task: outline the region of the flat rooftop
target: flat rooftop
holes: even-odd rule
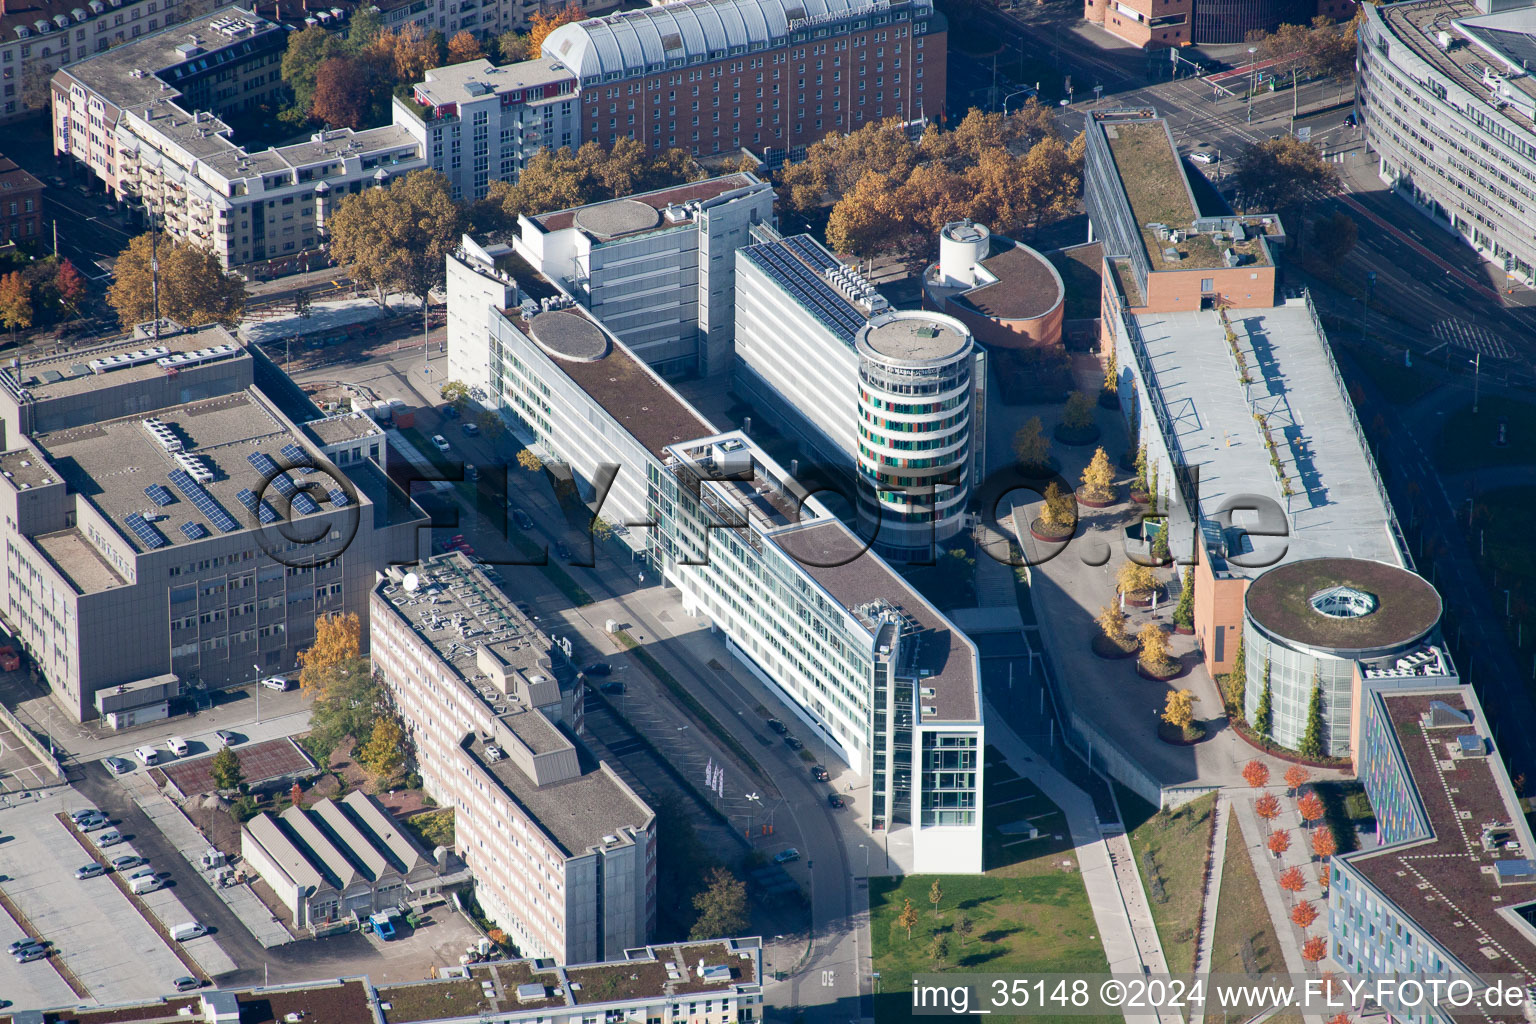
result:
[[[938,363],[957,355],[970,343],[970,331],[957,329],[953,320],[914,311],[903,311],[876,315],[861,332],[862,340],[878,355],[903,363]]]
[[[1263,246],[1256,238],[1250,238],[1241,243],[1217,242],[1206,234],[1186,235],[1175,245],[1161,240],[1146,226],[1154,222],[1185,233],[1200,215],[1182,164],[1162,117],[1131,120],[1108,120],[1096,123],[1103,131],[1153,271],[1206,269],[1223,267],[1223,252],[1227,247],[1264,265],[1269,262]],[[1183,257],[1173,262],[1165,258],[1164,249],[1171,246],[1178,249]]]
[[[419,101],[434,107],[473,101],[485,95],[515,92],[537,87],[541,90],[539,97],[527,97],[529,101],[542,97],[542,86],[565,81],[576,84],[577,76],[558,61],[542,58],[498,66],[485,59],[428,69],[424,81],[414,86],[414,94]]]
[[[574,226],[581,227],[578,216],[581,212],[608,205],[613,202],[632,202],[648,206],[657,211],[663,211],[669,206],[680,206],[691,201],[707,201],[734,190],[760,184],[755,176],[742,172],[705,179],[676,186],[623,197],[618,200],[607,201],[540,214],[529,219],[545,231],[557,231]],[[674,227],[663,218],[645,227],[608,236],[610,238],[630,233]]]
[[[78,594],[96,593],[127,585],[128,581],[109,563],[76,527],[58,532],[33,536],[31,541],[65,577]]]
[[[622,958],[599,964],[556,966],[546,961],[515,960],[473,965],[466,970],[468,977],[446,978],[381,987],[377,991],[385,1024],[420,1024],[441,1019],[479,1015],[485,1017],[546,1008],[570,1008],[608,1002],[659,1000],[694,993],[732,994],[739,987],[760,985],[761,941],[755,937],[717,941],[650,946],[626,951]],[[706,966],[728,968],[728,977],[707,981],[698,977],[696,967],[702,959]],[[518,1000],[517,988],[530,984],[542,986],[546,995],[541,999]],[[484,991],[483,981],[492,981],[491,994]]]
[[[1536,946],[1527,932],[1506,919],[1511,907],[1536,898],[1536,884],[1500,886],[1494,873],[1497,861],[1536,856],[1529,826],[1516,805],[1498,753],[1488,738],[1488,724],[1466,698],[1464,686],[1435,691],[1380,695],[1404,755],[1404,764],[1425,811],[1432,836],[1385,848],[1346,855],[1348,862],[1471,971],[1478,974],[1519,974],[1536,981]],[[1426,728],[1424,717],[1436,701],[1467,713],[1473,724]],[[1520,849],[1484,851],[1482,841],[1483,826],[1496,823],[1511,827]],[[1447,751],[1459,736],[1474,732],[1485,739],[1485,757],[1454,757]]]
[[[1523,94],[1523,103],[1497,106],[1497,113],[1522,133],[1536,132],[1529,110],[1536,88],[1521,61],[1536,59],[1536,48],[1530,38],[1536,34],[1536,18],[1529,7],[1485,16],[1471,0],[1424,0],[1385,7],[1376,14],[1393,36],[1424,62],[1462,87],[1489,108],[1489,88],[1484,79],[1485,69],[1505,76],[1505,87]],[[1457,33],[1472,44],[1443,49],[1436,44],[1435,33],[1443,29]]]
[[[921,699],[918,703],[935,708],[935,714],[922,716],[924,721],[975,721],[980,717],[975,651],[968,638],[956,630],[891,567],[867,549],[867,544],[834,519],[781,530],[771,539],[802,566],[844,608],[854,612],[875,602],[889,606],[909,621],[916,631],[903,640],[918,645],[913,667],[917,674],[928,673],[921,683],[935,690],[934,697]]]
[[[201,486],[214,505],[201,508],[169,478],[179,465],[144,425],[147,417],[126,417],[35,435],[32,440],[58,470],[72,491],[88,498],[140,552],[234,532],[220,529],[214,519],[220,507],[244,530],[263,525],[239,496],[246,489],[261,497],[281,519],[289,512],[277,486],[268,487],[266,477],[248,459],[258,452],[284,465],[283,448],[303,442],[249,390],[152,412],[183,445],[184,452],[197,458],[215,477]],[[168,545],[152,545],[125,522],[128,515],[141,514]],[[330,498],[321,495],[310,514],[334,509]],[[194,538],[181,528],[192,523],[206,532]],[[157,485],[165,491],[159,502],[145,490]],[[293,519],[304,515],[294,508]]]
[[[216,355],[197,365],[208,365],[214,362],[249,364],[252,358],[235,337],[220,326],[209,326],[165,335],[158,342],[151,338],[132,338],[110,344],[67,351],[51,356],[25,360],[19,370],[6,363],[0,371],[8,380],[7,389],[24,388],[34,400],[44,401],[166,375],[169,370],[157,362],[157,358],[171,358],[225,346],[233,346],[233,352]],[[100,373],[92,371],[91,362],[119,357],[117,367]],[[135,353],[148,353],[158,347],[166,350],[164,354],[131,362],[121,357],[133,357]]]
[[[836,274],[848,270],[829,250],[808,233],[742,247],[739,252],[779,286],[787,295],[804,308],[835,337],[851,346],[868,319],[868,313],[855,304],[842,286],[835,286],[828,278],[828,273]]]
[[[522,771],[511,757],[492,758],[486,749],[495,744],[472,732],[462,744],[486,777],[495,780],[513,801],[517,802],[568,857],[580,856],[593,847],[603,847],[605,835],[619,835],[622,828],[643,829],[654,819],[654,814],[605,763],[594,761],[580,743],[572,743],[581,764],[581,775],[539,786]]]
[[[1289,299],[1277,307],[1230,312],[1230,323],[1247,363],[1252,384],[1241,384],[1217,311],[1139,314],[1135,317],[1162,401],[1169,411],[1177,449],[1186,465],[1199,471],[1200,513],[1208,528],[1224,500],[1239,495],[1267,496],[1292,513],[1288,538],[1245,537],[1244,559],[1265,564],[1328,556],[1368,559],[1401,566],[1404,560],[1392,536],[1390,512],[1374,482],[1370,461],[1355,433],[1351,404],[1337,383],[1323,338],[1304,299]],[[1289,501],[1283,496],[1254,414],[1264,415],[1294,493]],[[1243,568],[1229,562],[1223,567],[1237,575],[1257,575],[1263,568]]]
[[[1248,587],[1245,598],[1248,613],[1260,625],[1272,633],[1307,646],[1347,652],[1397,647],[1426,636],[1439,621],[1442,605],[1438,592],[1426,580],[1403,568],[1385,562],[1348,558],[1328,557],[1289,562],[1263,574]],[[1322,599],[1323,606],[1336,609],[1334,614],[1323,614],[1312,602],[1333,592],[1344,599],[1331,605]],[[1360,601],[1356,614],[1336,613],[1348,600]]]
[[[1064,297],[1063,281],[1052,263],[1030,247],[993,234],[991,238],[992,254],[980,264],[996,281],[979,285],[962,293],[957,301],[985,316],[1011,320],[1038,318],[1051,311]]]
[[[63,477],[32,449],[24,447],[0,453],[0,473],[16,490],[25,490],[60,483]]]
[[[321,445],[330,445],[375,436],[382,437],[385,433],[367,414],[358,412],[349,412],[309,421],[303,424],[304,428],[311,433]]]

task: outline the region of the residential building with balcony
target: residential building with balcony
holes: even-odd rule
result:
[[[396,32],[413,25],[429,34],[439,30],[448,38],[461,31],[467,31],[488,42],[507,31],[526,31],[534,15],[547,7],[539,0],[415,0],[383,0],[376,4],[386,28]],[[590,0],[577,4],[588,14],[597,14],[617,6],[617,0]]]
[[[141,204],[152,221],[174,237],[212,251],[226,267],[264,264],[275,272],[302,269],[325,237],[327,217],[344,196],[427,165],[420,144],[404,129],[393,125],[357,132],[347,129],[317,133],[307,142],[252,153],[235,144],[222,117],[274,101],[285,88],[278,73],[287,31],[245,9],[227,6],[210,15],[153,34],[60,70],[53,78],[53,145],[55,154],[68,154],[86,166],[116,198]]]
[[[456,849],[477,880],[476,896],[484,912],[504,929],[519,950],[566,965],[615,958],[647,941],[655,925],[658,898],[655,814],[606,763],[595,759],[581,741],[583,684],[567,654],[513,605],[490,579],[460,552],[423,561],[411,573],[394,566],[371,594],[370,627],[373,665],[398,708],[413,742],[426,791],[441,805],[454,808]]]
[[[8,158],[0,155],[0,244],[11,242],[36,242],[43,239],[42,197],[44,189],[43,183]]]

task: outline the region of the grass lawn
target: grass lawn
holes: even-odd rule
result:
[[[1235,821],[1228,827],[1227,840],[1209,973],[1260,975],[1285,972],[1284,959],[1239,824]],[[1233,1020],[1253,1015],[1251,1007],[1234,1010]],[[1208,1013],[1220,1013],[1220,1007],[1210,1006]]]
[[[1151,905],[1151,910],[1171,973],[1177,975],[1193,971],[1197,939],[1196,927],[1204,897],[1204,870],[1210,851],[1212,814],[1217,794],[1211,793],[1173,811],[1160,811],[1130,831],[1129,838]]]
[[[1536,406],[1496,396],[1481,398],[1478,412],[1474,415],[1470,404],[1446,416],[1434,456],[1437,467],[1453,472],[1496,466],[1531,464],[1536,446]],[[1495,445],[1500,420],[1507,420],[1507,444],[1501,447]]]
[[[936,932],[947,936],[951,952],[941,971],[994,974],[1021,971],[1076,973],[1109,971],[1062,813],[1033,784],[1006,767],[989,747],[986,787],[988,871],[980,876],[918,875],[870,880],[871,926],[875,969],[880,972],[881,994],[876,997],[875,1018],[883,1024],[911,1018],[910,989],[912,975],[936,971],[926,952]],[[897,920],[907,898],[919,914],[910,939]],[[928,894],[936,878],[944,893],[937,918]],[[1027,822],[1041,832],[1034,841],[1006,828]],[[973,923],[972,935],[962,941],[955,926],[963,915]]]

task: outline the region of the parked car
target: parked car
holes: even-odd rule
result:
[[[793,735],[784,735],[784,743],[793,750],[798,751],[802,750],[804,746],[803,742]]]
[[[1199,164],[1208,165],[1217,162],[1218,157],[1212,153],[1204,151],[1197,151],[1189,154],[1189,159],[1194,162]]]
[[[140,762],[146,766],[152,765],[158,762],[161,752],[152,746],[142,746],[135,749],[134,753]]]
[[[94,837],[94,841],[99,848],[109,847],[123,842],[124,838],[118,830],[114,829],[109,829]]]
[[[463,422],[462,427],[463,433],[470,437],[477,436],[480,432],[480,428],[475,423],[469,422]]]
[[[9,955],[14,955],[25,949],[46,945],[43,941],[29,937],[27,937],[10,943],[7,951]]]
[[[13,956],[18,965],[44,958],[48,955],[49,951],[47,947],[41,945],[28,947],[20,951]]]
[[[166,744],[170,752],[179,758],[187,756],[189,752],[189,746],[184,738],[177,736],[172,736],[167,739]]]
[[[1341,127],[1350,128],[1358,127],[1358,119],[1356,113],[1350,113],[1345,119]]]
[[[99,863],[90,863],[79,868],[74,872],[76,880],[84,880],[98,877],[106,873],[106,869]]]
[[[572,557],[571,549],[563,542],[557,542],[555,546],[556,554],[558,558],[564,561],[569,561]]]
[[[583,670],[586,675],[591,676],[607,676],[611,674],[612,668],[609,663],[598,662],[587,665]]]
[[[526,531],[534,529],[534,522],[526,512],[521,509],[513,509],[512,514],[514,521],[519,528]]]
[[[172,926],[169,932],[171,938],[178,942],[185,942],[203,935],[207,934],[207,928],[199,922],[193,921],[182,923]]]
[[[109,822],[105,815],[98,814],[98,816],[82,819],[76,823],[78,828],[83,832],[89,833],[103,829],[107,827]]]
[[[228,730],[217,730],[215,736],[220,745],[226,747],[234,745],[239,742],[239,738],[237,734]]]
[[[622,695],[626,693],[626,684],[621,681],[612,681],[601,684],[600,689],[602,693],[614,695]]]
[[[98,817],[102,815],[101,811],[93,807],[70,811],[69,814],[70,819],[78,824],[84,819]]]
[[[811,767],[810,773],[816,781],[825,782],[829,780],[829,774],[827,770],[824,766],[818,764]]]
[[[202,981],[196,978],[189,976],[183,976],[173,980],[171,984],[177,992],[184,992],[196,990],[202,987]]]
[[[833,809],[842,809],[845,805],[843,797],[836,793],[828,793],[827,798],[829,806]]]
[[[800,858],[800,852],[796,849],[792,847],[781,851],[773,857],[774,862],[778,864],[783,864],[795,861]]]
[[[262,679],[262,685],[268,688],[281,692],[286,692],[292,688],[292,684],[290,680],[282,676],[274,676]]]
[[[442,434],[436,434],[431,437],[432,443],[437,447],[439,451],[445,453],[451,450],[451,446],[447,439]]]
[[[457,419],[460,415],[460,411],[457,406],[451,404],[444,406],[443,413],[444,418],[451,419]]]
[[[109,757],[104,760],[104,764],[108,771],[115,776],[120,776],[132,771],[132,763],[126,759],[115,757]]]
[[[773,718],[769,718],[766,723],[769,728],[777,734],[782,735],[787,734],[787,728],[782,721]]]
[[[123,855],[112,860],[112,868],[116,871],[121,872],[136,868],[147,863],[145,859],[136,855]]]
[[[477,482],[481,476],[477,466],[472,464],[466,467],[466,477],[471,482]]]

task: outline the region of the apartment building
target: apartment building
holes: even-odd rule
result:
[[[723,938],[624,949],[605,961],[563,966],[533,958],[437,968],[432,979],[374,985],[368,977],[336,978],[284,986],[210,989],[132,1004],[14,1011],[3,1018],[11,1024],[38,1024],[62,1015],[75,1024],[114,1024],[126,1020],[173,1020],[196,1024],[236,1024],[241,1020],[302,1021],[393,1024],[588,1024],[598,1021],[647,1021],[659,1024],[751,1024],[764,1018],[764,964],[761,938]]]
[[[538,0],[384,0],[374,5],[379,9],[385,28],[396,31],[413,24],[428,34],[440,30],[448,39],[460,31],[467,31],[488,42],[507,31],[526,31],[534,14],[547,10],[547,5]],[[617,6],[618,0],[591,0],[577,4],[587,13],[596,14]]]
[[[986,377],[985,359],[964,323],[949,314],[895,310],[869,283],[808,234],[782,238],[767,229],[737,255],[735,390],[764,412],[782,432],[797,439],[828,466],[853,471],[863,532],[881,554],[925,562],[933,557],[934,547],[961,531],[973,474]]]
[[[749,243],[753,226],[773,223],[773,187],[748,173],[738,173],[571,209],[520,217],[512,248],[534,268],[568,292],[650,367],[664,377],[725,375],[734,343],[736,280],[735,251]]]
[[[1252,32],[1270,33],[1283,24],[1308,25],[1319,15],[1334,19],[1352,17],[1356,5],[1349,0],[1084,0],[1084,18],[1100,25],[1112,34],[1133,45],[1151,49],[1186,46],[1192,43],[1205,44],[1239,43],[1248,41]]]
[[[370,623],[373,665],[402,715],[416,750],[425,790],[442,805],[454,807],[456,848],[477,880],[476,899],[522,952],[566,964],[611,959],[647,942],[657,915],[655,815],[605,762],[595,761],[576,736],[582,730],[582,683],[567,654],[515,607],[463,554],[451,553],[424,562],[411,574],[394,567],[372,593]]]
[[[853,798],[870,800],[875,828],[910,849],[915,871],[981,871],[981,788],[984,741],[977,649],[944,618],[744,434],[722,434],[597,320],[515,256],[466,238],[448,273],[466,282],[450,292],[450,365],[479,373],[465,382],[481,387],[513,422],[519,437],[548,461],[568,464],[583,498],[594,498],[594,481],[611,479],[600,511],[611,521],[631,527],[622,538],[683,595],[689,613],[706,615],[728,639],[730,650],[783,706],[872,784]],[[541,290],[554,302],[523,301]]]
[[[1480,985],[1498,978],[1526,990],[1536,982],[1536,844],[1514,784],[1501,760],[1490,721],[1473,690],[1449,672],[1439,678],[1369,679],[1361,681],[1361,720],[1354,752],[1356,769],[1375,814],[1376,841],[1330,858],[1328,894],[1329,958],[1344,972],[1370,982],[1407,976],[1458,977]],[[1404,1006],[1391,986],[1378,990],[1390,998],[1358,1009],[1415,1024],[1447,1024],[1467,1013],[1439,1001]],[[1479,1016],[1499,1024],[1522,1024],[1530,1014],[1528,1004],[1481,1011]]]
[[[115,690],[143,684],[145,706],[157,706],[177,691],[238,685],[295,667],[297,652],[312,642],[314,618],[323,613],[355,613],[365,620],[375,573],[387,563],[413,558],[425,515],[403,498],[373,462],[360,461],[341,469],[323,457],[291,418],[252,381],[252,357],[219,327],[183,332],[167,324],[157,338],[146,336],[0,369],[0,410],[7,431],[0,457],[0,503],[6,579],[0,610],[67,713],[81,721],[112,713],[115,726],[132,724],[134,717]]]
[[[44,235],[42,212],[43,183],[8,158],[0,155],[0,243],[13,242],[41,241]]]
[[[206,16],[160,31],[60,70],[52,79],[54,154],[68,154],[86,166],[117,199],[140,202],[150,217],[172,235],[212,251],[226,267],[264,265],[276,272],[300,269],[325,238],[325,217],[345,196],[427,165],[420,144],[404,129],[393,125],[357,132],[347,129],[315,133],[308,142],[251,153],[235,143],[223,116],[276,101],[284,90],[279,71],[287,31],[241,7],[226,7]]]
[[[416,138],[431,167],[448,179],[454,199],[483,199],[492,180],[514,181],[538,150],[580,146],[575,78],[560,62],[546,59],[531,60],[499,67],[484,59],[427,70],[424,81],[414,86],[411,100],[396,96],[393,102],[393,122]]]
[[[1536,87],[1528,68],[1536,35],[1536,7],[1486,1],[1434,0],[1380,7],[1365,5],[1358,37],[1356,94],[1366,145],[1377,156],[1380,179],[1441,227],[1454,232],[1483,257],[1527,285],[1536,280]]]
[[[214,6],[213,0],[6,0],[0,7],[0,124],[49,106],[49,81],[56,69],[174,24],[207,14]]]

